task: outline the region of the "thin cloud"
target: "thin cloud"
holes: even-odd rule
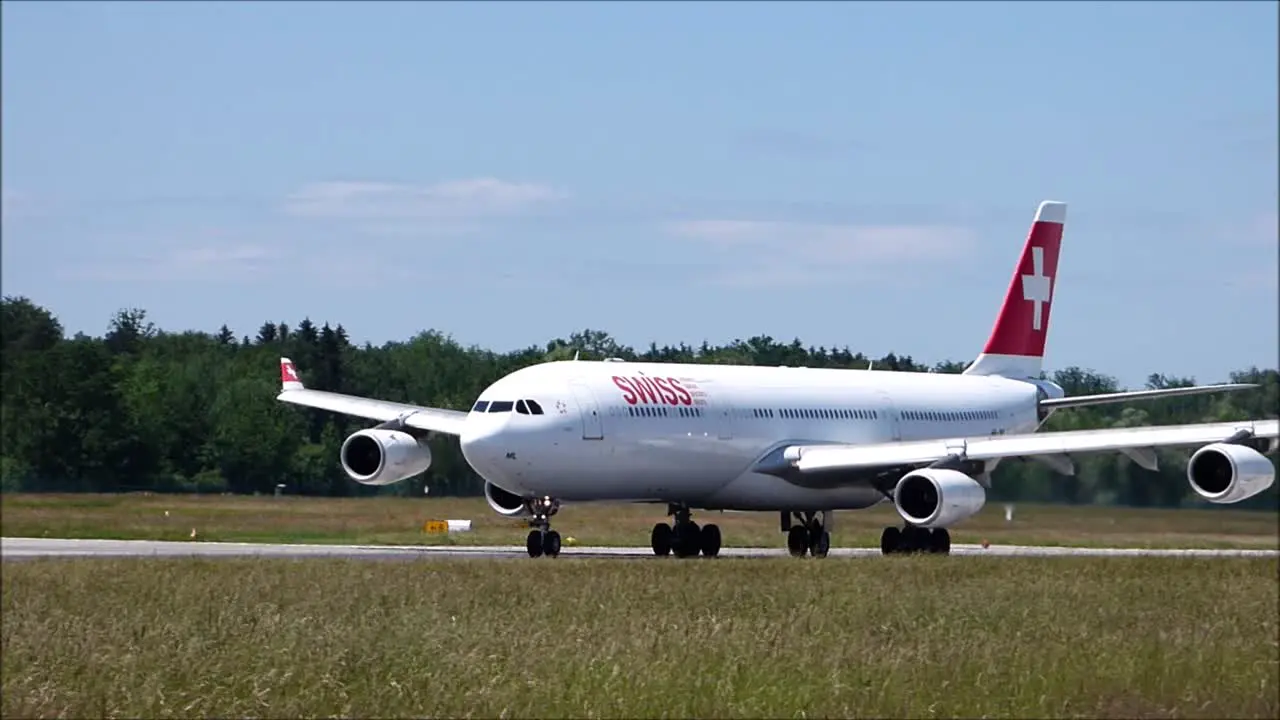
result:
[[[866,225],[724,220],[696,220],[673,223],[667,229],[673,235],[706,243],[734,259],[744,259],[734,267],[727,267],[720,280],[729,284],[795,284],[848,276],[849,271],[875,271],[902,263],[937,262],[952,260],[972,249],[975,236],[965,228],[942,225]]]
[[[122,282],[158,282],[250,279],[266,272],[282,256],[268,248],[256,245],[233,245],[224,247],[208,246],[176,249],[157,253],[140,253],[125,260],[78,266],[67,272],[70,278]]]
[[[546,185],[511,182],[490,178],[449,181],[431,185],[416,185],[368,182],[323,182],[307,185],[287,198],[283,209],[291,215],[310,218],[341,218],[357,220],[459,220],[501,217],[525,213],[567,197],[566,193]]]

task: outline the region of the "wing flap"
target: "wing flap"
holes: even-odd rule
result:
[[[870,445],[827,445],[793,446],[784,454],[793,467],[803,473],[839,470],[853,470],[900,465],[924,465],[958,454],[969,460],[987,460],[999,458],[1062,455],[1072,453],[1119,451],[1131,448],[1151,448],[1196,445],[1223,441],[1245,429],[1257,438],[1276,438],[1280,431],[1280,419],[1233,422],[1070,431],[876,444]]]

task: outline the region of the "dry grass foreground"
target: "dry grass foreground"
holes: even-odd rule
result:
[[[213,541],[372,543],[377,544],[524,544],[525,523],[495,514],[481,498],[340,498],[148,495],[5,495],[0,498],[0,529],[6,537],[44,537],[189,540],[194,529],[197,539]],[[989,503],[979,514],[952,528],[953,543],[1031,544],[1144,547],[1208,547],[1280,548],[1277,512],[1206,509],[1169,510],[1082,506],[1017,505],[1012,522],[1006,522],[1002,503]],[[554,519],[555,529],[582,545],[647,546],[652,525],[665,519],[663,505],[613,504],[565,505]],[[726,546],[783,547],[777,513],[697,513],[693,516],[699,523],[719,523]],[[833,546],[878,547],[881,528],[902,523],[890,505],[838,513],[833,535]],[[424,523],[431,519],[470,519],[473,531],[446,536],[423,534]]]
[[[865,561],[722,560],[714,561],[583,561],[122,560],[35,560],[3,563],[3,716],[10,717],[356,716],[519,717],[1277,717],[1280,713],[1276,559],[914,558]]]

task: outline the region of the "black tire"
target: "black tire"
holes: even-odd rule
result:
[[[651,547],[655,555],[663,558],[672,552],[674,539],[672,529],[670,525],[666,523],[656,523],[651,534]]]
[[[689,521],[678,525],[674,530],[677,542],[673,546],[672,550],[677,557],[686,558],[698,555],[701,548],[701,534],[699,526],[695,522]]]
[[[937,554],[949,554],[951,543],[949,532],[946,528],[935,528],[930,535],[930,552]]]
[[[543,532],[535,529],[530,531],[527,537],[526,545],[529,556],[535,558],[540,557],[543,553]]]
[[[561,549],[561,536],[557,531],[551,530],[542,535],[542,543],[543,553],[549,557],[558,557]]]
[[[721,535],[720,530],[716,524],[708,524],[701,529],[700,534],[700,543],[702,554],[707,557],[717,557],[721,548]]]
[[[901,546],[902,550],[908,553],[917,553],[923,551],[927,551],[930,547],[930,535],[928,529],[914,526],[909,526],[903,529],[902,534]]]
[[[810,551],[813,556],[817,558],[824,558],[828,556],[830,549],[830,532],[823,530],[818,530],[813,537],[813,542]]]
[[[788,550],[793,557],[802,557],[807,553],[809,542],[809,533],[806,527],[800,526],[794,526],[789,530],[787,541]]]
[[[882,555],[895,554],[899,552],[902,544],[902,532],[896,527],[887,527],[882,531],[881,544]]]

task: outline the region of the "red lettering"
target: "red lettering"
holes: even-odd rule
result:
[[[623,398],[625,402],[631,405],[637,404],[638,400],[637,394],[627,379],[617,376],[611,378],[614,383],[623,393]]]
[[[673,405],[678,405],[678,398],[668,384],[668,380],[663,378],[654,378],[653,381],[660,391],[666,404]]]
[[[691,394],[681,386],[678,380],[674,378],[667,378],[668,382],[672,385],[674,389],[679,395],[679,401],[686,406],[694,404]]]
[[[650,379],[646,377],[633,378],[633,383],[637,388],[638,392],[645,401],[651,403],[655,403],[659,400],[658,395]]]

